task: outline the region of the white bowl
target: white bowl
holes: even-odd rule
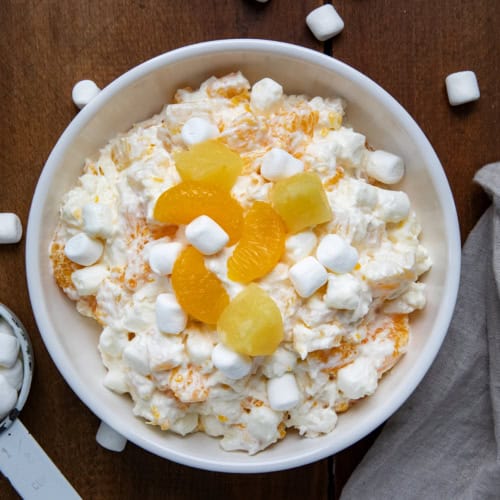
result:
[[[458,288],[460,264],[460,242],[456,211],[448,183],[439,160],[425,136],[409,114],[388,94],[370,79],[343,63],[312,50],[279,42],[247,39],[208,42],[181,48],[154,58],[129,71],[108,86],[78,114],[61,136],[46,163],[36,189],[28,221],[26,257],[29,292],[36,320],[48,351],[65,379],[80,398],[97,416],[137,445],[151,452],[176,462],[208,470],[250,473],[286,469],[310,463],[340,451],[363,437],[382,423],[406,400],[426,373],[442,344],[454,307]],[[340,417],[336,429],[328,436],[305,440],[292,432],[281,442],[254,456],[238,452],[223,452],[217,440],[200,433],[183,438],[147,425],[132,415],[131,399],[113,394],[101,384],[105,373],[97,348],[99,329],[93,321],[83,318],[55,284],[50,271],[48,249],[57,219],[59,203],[63,194],[75,184],[86,157],[93,155],[112,137],[160,110],[177,88],[189,85],[194,88],[211,75],[220,75],[240,69],[252,82],[266,76],[283,84],[285,92],[327,96],[343,96],[348,102],[348,121],[376,147],[389,150],[406,158],[407,172],[402,188],[409,194],[423,227],[423,240],[435,264],[426,277],[428,304],[423,312],[414,315],[412,325],[413,335],[409,351],[391,372],[385,376],[374,396],[362,401]]]

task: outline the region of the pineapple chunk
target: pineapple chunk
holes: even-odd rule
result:
[[[218,320],[217,328],[222,341],[226,346],[239,353],[252,356],[270,355],[276,350],[283,338],[283,323],[280,310],[270,296],[256,284],[251,284],[237,295],[224,310]]]
[[[277,182],[274,186],[271,193],[271,200],[274,208],[284,220],[288,230],[292,233],[296,233],[313,226],[330,221],[332,217],[331,209],[324,189],[321,180],[317,174],[310,172],[303,172]]]
[[[174,160],[179,174],[184,181],[196,181],[221,187],[228,190],[233,186],[237,178],[241,173],[243,166],[243,161],[238,154],[216,140],[209,140],[193,145],[189,150],[180,152],[174,154]]]

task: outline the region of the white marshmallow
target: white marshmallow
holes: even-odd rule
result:
[[[160,275],[168,275],[172,273],[173,266],[177,258],[183,247],[182,243],[176,242],[172,242],[168,243],[159,243],[152,247],[149,256],[149,264],[154,273]]]
[[[210,338],[202,332],[191,331],[188,336],[186,340],[186,350],[190,360],[197,364],[201,364],[210,358],[214,347],[212,342]]]
[[[259,111],[269,111],[273,109],[281,99],[283,92],[283,88],[281,85],[270,78],[264,78],[253,85],[250,98],[252,108],[253,108]]]
[[[18,392],[11,386],[4,376],[0,374],[0,421],[15,407],[18,397]]]
[[[120,452],[124,450],[127,442],[127,439],[103,422],[102,421],[96,435],[96,440],[99,445],[108,450],[116,452]]]
[[[472,71],[460,71],[448,75],[445,80],[449,103],[454,106],[477,100],[480,96],[480,92],[477,79],[475,73]]]
[[[147,341],[143,336],[138,335],[131,340],[125,348],[123,352],[123,359],[133,371],[145,376],[150,373],[149,355]]]
[[[304,231],[291,236],[286,239],[285,248],[288,257],[295,262],[304,258],[312,252],[317,243],[317,237],[313,231]]]
[[[304,163],[294,157],[283,149],[277,148],[273,148],[263,156],[261,167],[261,175],[266,179],[273,181],[289,177],[304,171]]]
[[[109,205],[101,203],[88,203],[83,206],[82,215],[83,222],[82,227],[85,232],[91,236],[100,237],[107,239],[113,234],[113,223],[111,207]]]
[[[311,256],[308,256],[291,267],[289,271],[289,276],[291,281],[297,292],[301,297],[305,298],[309,297],[327,282],[328,276],[326,269],[323,266],[317,259]]]
[[[327,291],[324,297],[325,304],[330,308],[354,310],[358,307],[361,299],[361,285],[358,279],[349,274],[345,274],[341,275],[329,275]]]
[[[387,184],[396,184],[403,178],[405,170],[403,159],[400,157],[391,153],[382,150],[378,150],[373,152],[369,153],[366,168],[367,174],[378,181]]]
[[[127,380],[127,376],[125,372],[121,370],[117,369],[110,369],[105,376],[103,382],[104,386],[114,392],[119,394],[123,394],[129,391]]]
[[[9,368],[13,366],[16,361],[18,357],[20,345],[18,339],[12,335],[0,333],[0,366]]]
[[[193,117],[186,121],[186,122],[182,128],[181,135],[182,139],[186,145],[190,146],[207,140],[216,138],[219,134],[219,130],[216,125],[203,118],[197,117]]]
[[[101,90],[96,84],[96,83],[90,80],[82,80],[75,84],[72,90],[72,99],[75,105],[80,109],[87,105],[91,100],[99,94]]]
[[[340,369],[337,374],[337,386],[348,399],[358,399],[374,393],[377,387],[378,381],[378,376],[376,368],[371,361],[363,357],[359,357],[353,362]]]
[[[4,318],[0,317],[0,334],[14,335],[12,327],[10,325]]]
[[[380,218],[387,222],[399,222],[408,217],[410,209],[410,201],[408,195],[401,191],[393,191],[382,189],[378,189],[378,206],[376,212]]]
[[[355,266],[359,258],[358,251],[342,238],[334,234],[329,234],[322,238],[316,251],[316,257],[321,264],[331,271],[338,273],[346,273],[351,271]]]
[[[22,385],[23,377],[23,365],[21,360],[17,359],[14,364],[14,365],[9,368],[0,367],[0,375],[3,375],[10,385],[17,391],[19,391]]]
[[[77,291],[80,296],[86,296],[95,294],[98,290],[102,282],[108,277],[109,273],[105,265],[98,264],[75,271],[71,274],[71,279]]]
[[[344,22],[335,9],[332,4],[326,4],[317,8],[310,12],[306,18],[306,23],[316,38],[321,41],[324,41],[336,35],[342,31],[344,27]]]
[[[178,303],[174,294],[165,293],[158,295],[156,302],[156,320],[158,328],[162,333],[175,334],[181,333],[185,329],[187,322],[187,315]]]
[[[375,207],[378,201],[378,197],[377,188],[371,185],[364,182],[359,181],[356,183],[355,194],[356,204],[357,206],[371,209]]]
[[[0,213],[0,244],[12,244],[17,243],[21,240],[23,231],[21,222],[19,218],[16,214],[12,213]]]
[[[188,224],[185,231],[186,239],[198,250],[205,255],[212,255],[218,253],[229,242],[229,236],[219,224],[209,217],[205,215],[201,215]]]
[[[83,266],[88,266],[96,263],[101,257],[103,250],[103,243],[90,237],[85,233],[78,233],[78,234],[69,239],[66,243],[64,251],[66,256],[72,261]]]
[[[272,409],[279,411],[287,411],[297,406],[300,400],[300,392],[294,375],[290,373],[287,373],[279,377],[271,379],[267,382],[267,392],[270,405]]]
[[[214,366],[224,374],[228,378],[236,380],[240,379],[246,376],[250,373],[252,366],[252,361],[250,357],[238,353],[228,348],[222,344],[218,344],[213,349],[211,357]]]

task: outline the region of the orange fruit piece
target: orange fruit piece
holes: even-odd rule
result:
[[[276,182],[271,192],[271,200],[273,207],[276,211],[284,220],[287,228],[290,232],[295,233],[307,228],[330,221],[332,217],[331,209],[324,189],[320,178],[316,173],[310,172],[304,172]]]
[[[250,284],[232,300],[222,313],[217,324],[217,328],[223,343],[228,347],[239,353],[251,356],[271,355],[277,348],[283,339],[283,323],[280,310],[272,298],[256,284]]]
[[[227,264],[228,276],[231,280],[243,283],[247,283],[264,276],[272,270],[280,259],[284,251],[286,230],[282,219],[267,202],[256,201],[244,217],[242,236]]]
[[[240,204],[232,197],[228,191],[220,187],[195,181],[185,181],[176,185],[162,193],[156,203],[153,215],[156,220],[169,224],[187,224],[199,216],[207,215],[217,222],[226,232],[229,236],[229,246],[235,243],[240,239],[243,223],[243,210]]]
[[[208,270],[205,266],[203,255],[193,247],[189,246],[179,254],[174,264],[171,277],[171,281],[177,300],[184,311],[196,319],[208,324],[216,324],[221,313],[229,303],[229,297],[222,283],[215,274]]]
[[[180,152],[174,154],[174,159],[177,170],[184,181],[197,181],[218,186],[228,190],[233,186],[237,178],[241,173],[243,166],[243,161],[239,154],[233,151],[225,145],[215,140],[209,140],[193,145],[189,150]]]

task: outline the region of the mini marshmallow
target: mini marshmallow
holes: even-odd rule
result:
[[[289,277],[298,294],[304,298],[310,297],[312,295],[322,286],[327,282],[328,276],[326,269],[323,266],[317,259],[311,256],[309,256],[300,261],[290,268],[289,273]]]
[[[103,250],[103,243],[90,237],[85,233],[78,233],[78,234],[69,239],[66,244],[64,249],[66,257],[77,264],[84,266],[88,266],[96,263],[101,257]]]
[[[120,452],[124,450],[127,442],[127,439],[103,422],[102,421],[96,434],[96,440],[99,445],[108,450],[116,452]]]
[[[149,256],[149,264],[154,273],[160,275],[168,275],[172,273],[173,266],[183,246],[180,242],[171,242],[169,243],[159,243],[152,247]]]
[[[246,376],[250,373],[252,366],[252,362],[251,358],[233,351],[222,344],[218,344],[213,349],[211,357],[214,366],[224,374],[228,378],[236,380],[240,379]]]
[[[186,350],[190,360],[197,364],[201,364],[210,358],[214,347],[211,339],[207,335],[202,332],[191,331],[188,336],[186,340]]]
[[[403,159],[400,157],[391,153],[381,150],[377,150],[369,154],[366,169],[367,174],[376,180],[385,184],[397,184],[403,177],[405,170]]]
[[[0,367],[0,375],[4,376],[8,383],[17,391],[19,391],[22,385],[23,377],[23,365],[21,360],[17,359],[12,367],[6,368]]]
[[[11,368],[15,363],[18,358],[19,350],[20,347],[18,339],[12,335],[0,333],[0,366],[8,368]]]
[[[198,117],[194,117],[189,119],[188,119],[182,128],[181,135],[182,139],[187,146],[189,146],[211,139],[218,137],[219,133],[218,127],[206,119]]]
[[[15,407],[18,397],[17,391],[13,388],[2,374],[0,374],[0,421]]]
[[[187,316],[186,314],[177,301],[175,295],[169,293],[159,294],[156,300],[156,320],[158,329],[163,333],[174,334],[179,334],[185,329],[187,322]]]
[[[376,368],[370,360],[361,356],[353,362],[338,370],[337,375],[337,386],[348,399],[358,399],[374,393],[377,387],[378,381],[378,376]]]
[[[109,274],[109,272],[105,265],[95,265],[72,272],[71,279],[77,291],[80,296],[86,296],[95,294],[97,292],[100,285]]]
[[[12,213],[0,213],[0,244],[11,244],[18,243],[21,239],[23,231],[21,222],[19,218],[16,214]]]
[[[324,41],[336,35],[342,31],[344,27],[344,22],[335,9],[332,4],[326,4],[315,9],[308,14],[306,18],[306,23],[316,38],[320,41]]]
[[[271,111],[280,100],[283,94],[283,88],[280,84],[269,78],[264,78],[253,85],[250,98],[252,108],[253,108],[259,111]]]
[[[375,207],[378,201],[378,188],[364,182],[358,181],[356,184],[355,193],[356,205],[362,207],[371,209]]]
[[[355,266],[359,258],[358,251],[342,238],[337,235],[329,234],[322,238],[316,251],[316,257],[321,264],[331,271],[338,273],[346,273],[351,271]]]
[[[361,299],[361,285],[357,278],[349,274],[345,274],[341,275],[331,275],[328,279],[328,284],[327,291],[324,297],[325,304],[330,308],[353,310],[357,309]]]
[[[113,232],[113,227],[112,212],[110,206],[102,203],[88,203],[83,206],[82,213],[82,220],[83,218],[82,228],[88,235],[96,237],[109,238]]]
[[[376,211],[378,216],[386,222],[399,222],[408,217],[410,209],[410,201],[408,195],[401,191],[393,191],[382,189],[378,189],[378,206]]]
[[[267,382],[267,392],[270,405],[272,409],[279,411],[287,411],[297,406],[300,400],[300,392],[294,375],[290,373],[287,373],[279,377],[271,379]]]
[[[449,102],[453,106],[462,104],[473,101],[478,100],[480,96],[480,92],[477,79],[475,73],[472,71],[463,71],[459,72],[453,73],[446,77],[445,81]]]
[[[265,179],[273,181],[289,177],[304,171],[304,163],[294,157],[283,149],[277,148],[273,148],[263,156],[261,167],[261,174]]]
[[[90,80],[82,80],[75,84],[72,90],[72,99],[75,105],[80,109],[87,105],[91,100],[99,94],[101,90],[96,84],[96,83]]]
[[[219,252],[229,242],[229,236],[219,224],[209,217],[205,215],[201,215],[188,224],[185,231],[186,239],[198,250],[205,255],[213,255]]]
[[[127,380],[127,376],[125,372],[121,370],[117,369],[110,369],[105,376],[103,382],[104,386],[114,392],[119,394],[123,394],[129,391]]]
[[[295,262],[304,258],[312,252],[317,243],[317,237],[313,231],[304,231],[290,236],[286,239],[285,246],[287,256]]]
[[[123,352],[123,359],[133,371],[145,376],[150,373],[149,355],[147,341],[143,336],[136,336],[128,343]]]

